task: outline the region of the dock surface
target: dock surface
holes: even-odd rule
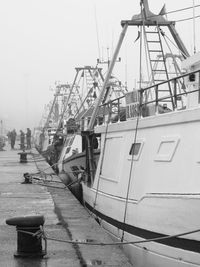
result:
[[[69,243],[60,241],[79,240],[77,241],[87,240],[98,243],[111,243],[113,242],[109,235],[102,229],[66,187],[60,181],[59,177],[55,175],[53,171],[35,149],[31,150],[32,154],[27,155],[28,163],[20,163],[20,150],[13,150],[7,145],[4,151],[0,151],[0,242],[0,266],[11,267],[60,267],[67,266],[71,267],[102,266],[117,266],[130,267],[132,266],[120,247],[116,245],[112,246],[101,246]],[[17,248],[17,234],[15,226],[8,226],[5,220],[14,217],[27,216],[30,215],[44,215],[45,219],[44,229],[46,234],[50,239],[47,239],[47,255],[41,259],[35,258],[15,258],[14,254]],[[40,178],[31,184],[23,184],[24,179],[23,174],[29,173],[38,177],[38,171],[45,173]],[[49,182],[44,182],[40,179],[52,180]]]

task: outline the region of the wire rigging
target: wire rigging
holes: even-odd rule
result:
[[[200,5],[194,5],[196,6],[191,6],[186,8],[178,9],[171,11],[162,13],[164,14],[162,15],[165,15],[178,12],[183,11],[190,9],[197,8],[195,7],[200,7]]]
[[[187,8],[178,9],[166,12],[164,12],[163,11],[162,16],[165,15],[171,14],[174,13],[183,11],[191,9],[200,7],[200,5],[194,5],[196,6],[185,7]],[[155,13],[154,15],[148,16],[147,15],[146,19],[149,19],[161,16],[160,14],[156,15]],[[140,21],[140,18],[136,19],[134,20],[136,21]],[[179,22],[179,20],[176,21]]]
[[[195,18],[199,18],[200,16],[200,15],[197,15],[197,16],[184,19],[176,20],[176,22],[181,22],[191,20]]]

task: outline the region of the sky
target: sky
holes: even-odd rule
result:
[[[26,130],[27,126],[32,129],[39,125],[45,106],[49,101],[53,99],[53,89],[55,89],[55,83],[72,83],[75,75],[75,67],[82,67],[86,65],[96,66],[97,57],[107,61],[107,55],[111,56],[118,40],[119,35],[121,31],[120,21],[124,19],[129,19],[135,14],[140,13],[140,0],[16,0],[0,0],[0,33],[1,37],[0,46],[0,118],[3,122],[4,127],[8,130],[15,128],[18,132],[21,129]],[[138,66],[135,64],[138,59],[138,52],[129,54],[129,45],[134,45],[134,41],[137,37],[137,29],[134,30],[128,38],[129,44],[125,45],[119,55],[123,59],[116,69],[116,73],[124,83],[127,78],[127,65],[131,70],[131,78],[136,80],[136,74]],[[150,10],[157,15],[165,2],[167,11],[171,11],[187,7],[192,6],[193,0],[181,1],[183,0],[159,0],[149,0]],[[177,29],[191,54],[193,53],[193,20],[176,23]],[[192,17],[192,9],[187,11],[174,13],[168,15],[168,19],[174,20],[178,20]],[[200,27],[200,17],[195,20],[196,36],[196,45],[197,51],[200,51],[200,37],[197,35]],[[200,15],[200,8],[195,8],[195,15]],[[200,5],[200,0],[195,0],[195,5]],[[135,63],[132,66],[131,60]]]

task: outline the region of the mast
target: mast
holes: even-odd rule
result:
[[[96,74],[98,74],[99,79],[103,81],[103,79],[102,68],[87,66],[83,66],[85,67],[77,67],[75,68],[76,72],[74,79],[67,98],[64,104],[63,112],[62,113],[58,124],[56,133],[58,132],[61,126],[63,120],[67,111],[68,107],[68,106],[73,99],[73,94],[76,92],[79,99],[77,103],[76,103],[77,105],[80,101],[80,105],[78,106],[77,107],[77,111],[74,118],[76,118],[76,117],[83,107],[83,109],[85,109],[84,104],[85,106],[86,101],[91,94],[91,90],[94,85],[94,83],[96,84],[96,89],[97,87],[100,92],[100,89],[97,81],[97,83],[95,83],[95,73]],[[87,89],[88,91],[86,96],[81,96],[81,95],[77,88],[77,85],[84,76],[86,76]],[[85,97],[84,99],[82,98]],[[89,85],[89,89],[88,87]]]
[[[54,99],[49,112],[46,122],[44,126],[43,131],[48,127],[49,121],[51,117],[53,110],[54,107],[57,99],[57,97],[60,92],[60,87],[57,87],[57,90],[54,96]]]
[[[119,51],[120,49],[125,35],[128,27],[128,24],[124,24],[126,25],[123,25],[123,28],[119,39],[118,44],[114,53],[111,61],[109,65],[108,71],[105,78],[102,89],[100,93],[99,97],[96,102],[95,105],[93,113],[88,127],[88,130],[92,130],[94,126],[96,117],[97,115],[99,106],[103,98],[106,91],[107,85],[113,70],[114,66],[115,63],[118,56]]]
[[[78,74],[78,71],[77,71],[72,85],[67,99],[64,105],[63,112],[61,116],[58,124],[56,134],[61,126],[64,116],[68,106],[69,101],[73,91],[73,89],[75,85]]]

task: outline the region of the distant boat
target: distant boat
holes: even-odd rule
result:
[[[76,110],[66,121],[66,134],[64,139],[64,143],[61,151],[59,157],[57,166],[61,178],[64,183],[67,184],[78,180],[79,175],[85,170],[85,159],[84,142],[81,136],[81,130],[87,127],[92,111],[94,103],[97,97],[103,81],[102,68],[89,66],[82,67],[77,67],[75,76],[72,88],[72,96],[75,91],[79,93],[81,101],[78,103],[77,101],[73,101],[73,98],[69,99],[70,107],[76,106]],[[62,117],[66,117],[64,113]],[[98,155],[95,159],[98,160]],[[66,112],[67,109],[63,111]],[[99,152],[96,153],[99,154]]]
[[[199,225],[200,217],[200,181],[199,177],[200,167],[200,52],[190,57],[187,50],[175,29],[174,22],[166,20],[162,15],[154,15],[149,9],[147,0],[141,2],[142,13],[129,20],[122,21],[122,32],[96,105],[93,111],[87,131],[83,132],[88,144],[86,148],[86,167],[82,184],[84,206],[88,208],[98,219],[101,224],[112,236],[114,240],[131,243],[122,246],[129,256],[134,267],[150,267],[161,266],[169,267],[200,266],[200,229]],[[118,98],[105,105],[101,104],[114,64],[127,29],[130,25],[143,27],[151,72],[151,76],[146,87],[141,86],[144,81],[140,80],[140,88],[126,94],[125,98]],[[162,44],[162,39],[165,35],[162,28],[168,28],[182,56],[182,67],[185,72],[170,77],[169,71],[166,65],[165,55]],[[93,149],[92,136],[98,136],[100,144],[100,154],[96,170],[94,160],[96,151]],[[98,116],[99,105],[109,109],[109,114],[104,114],[105,123],[99,123],[95,126]],[[124,108],[126,112],[125,119],[121,120],[119,114]],[[159,57],[151,55],[159,52]]]
[[[77,113],[74,117],[74,120],[70,119],[73,123],[66,126],[67,130],[67,134],[65,140],[63,148],[58,161],[58,167],[60,176],[63,182],[67,185],[70,183],[80,182],[80,178],[87,168],[87,164],[88,164],[86,160],[88,156],[86,148],[87,146],[87,140],[83,133],[87,129],[93,112],[96,99],[98,96],[101,89],[102,85],[104,79],[101,73],[101,68],[86,66],[87,67],[81,68],[77,68],[77,74],[81,69],[81,77],[87,76],[91,77],[86,79],[90,81],[90,84],[85,87],[90,88],[85,95],[84,100],[79,108]],[[120,96],[126,91],[124,87],[119,80],[114,77],[110,77],[103,99],[103,103],[110,101],[113,97]],[[92,146],[95,151],[93,155],[93,160],[94,168],[92,171],[94,174],[98,162],[100,151],[100,145],[98,136],[92,136],[91,138]],[[109,109],[103,107],[98,110],[98,121],[103,123],[103,112],[109,114]],[[79,184],[74,184],[74,186],[79,186]],[[84,103],[87,105],[83,108]]]
[[[36,147],[39,151],[41,153],[45,156],[48,161],[50,161],[50,156],[52,148],[52,144],[54,139],[54,137],[57,132],[58,125],[60,121],[61,116],[63,112],[64,105],[63,104],[64,100],[68,97],[70,89],[70,85],[68,84],[57,84],[56,87],[53,100],[48,106],[48,110],[46,110],[47,116],[45,113],[45,118],[43,118],[42,126],[35,128],[34,138]],[[64,125],[60,125],[60,132],[62,136],[64,129]]]

